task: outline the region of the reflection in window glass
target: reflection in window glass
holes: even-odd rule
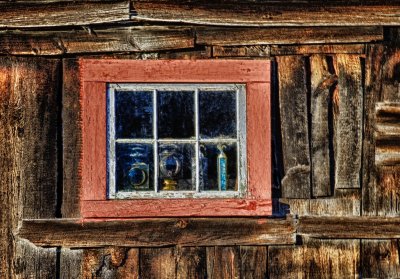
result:
[[[153,176],[154,171],[153,164],[153,146],[150,144],[128,144],[124,143],[124,144],[117,143],[116,148],[116,179],[117,191],[148,191],[154,189]]]
[[[232,138],[236,138],[236,92],[232,91],[199,91],[199,106],[200,134],[201,138],[215,138],[219,137]]]
[[[116,138],[151,138],[153,135],[153,121],[152,117],[153,113],[152,92],[145,92],[115,91],[115,120]]]
[[[196,169],[194,144],[160,144],[159,149],[159,184],[161,190],[195,190],[195,167]]]
[[[212,144],[200,143],[200,190],[207,191],[211,190],[212,191],[237,190],[237,147],[236,143],[232,144],[221,143],[219,144]],[[222,162],[225,162],[225,167],[223,166]]]
[[[159,138],[190,138],[194,137],[194,92],[176,91],[157,91],[158,115],[158,134]]]

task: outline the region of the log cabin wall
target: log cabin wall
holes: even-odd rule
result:
[[[400,32],[399,1],[331,1],[327,3],[315,1],[292,1],[267,3],[260,1],[197,1],[120,0],[116,1],[0,1],[0,179],[1,183],[0,208],[0,278],[400,278],[400,125]],[[172,218],[155,220],[117,221],[108,223],[94,222],[83,226],[79,221],[79,192],[80,118],[78,57],[141,59],[270,59],[273,63],[272,71],[273,185],[274,217],[261,219],[247,218],[215,219]]]

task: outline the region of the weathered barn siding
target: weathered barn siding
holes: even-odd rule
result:
[[[293,2],[292,6],[254,1],[243,2],[179,1],[133,1],[34,1],[0,2],[0,94],[0,278],[400,278],[400,46],[400,28],[386,26],[400,24],[398,0],[386,6],[377,1],[331,1],[323,9],[318,1]],[[272,60],[273,192],[275,218],[222,220],[173,218],[150,221],[118,221],[106,224],[94,222],[84,226],[79,222],[80,131],[79,74],[76,60],[80,57],[142,59],[268,59]]]

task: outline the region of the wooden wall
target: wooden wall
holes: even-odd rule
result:
[[[400,29],[381,25],[398,25],[400,21],[391,11],[396,11],[398,2],[384,9],[373,1],[363,1],[365,6],[335,1],[325,9],[310,5],[310,18],[316,20],[302,25],[308,5],[290,8],[260,6],[256,0],[244,8],[233,0],[226,8],[217,3],[209,6],[201,1],[180,4],[174,1],[140,1],[130,4],[126,1],[68,1],[61,5],[55,1],[0,3],[5,12],[0,17],[0,113],[0,278],[400,278],[400,86]],[[184,218],[111,222],[106,224],[95,222],[83,226],[79,221],[79,171],[78,160],[80,152],[79,75],[76,61],[80,57],[143,59],[271,59],[273,63],[272,77],[273,177],[274,216],[270,218],[250,219],[196,219]],[[361,12],[366,14],[358,24],[354,18]],[[44,7],[53,12],[45,17],[40,12]],[[229,9],[234,9],[238,15],[233,17]],[[341,10],[342,18],[332,16]],[[26,18],[20,11],[30,10]],[[341,23],[347,27],[329,27]],[[292,23],[298,27],[283,27]]]

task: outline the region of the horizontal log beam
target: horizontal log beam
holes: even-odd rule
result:
[[[149,27],[139,26],[133,27],[121,27],[105,29],[94,28],[86,30],[56,31],[0,31],[0,54],[25,55],[60,55],[67,54],[121,52],[139,52],[160,51],[174,49],[186,49],[194,47],[194,34],[191,28],[183,27],[153,26]]]
[[[358,43],[375,41],[379,41],[383,40],[383,28],[376,25],[376,27],[318,27],[289,28],[281,27],[259,28],[238,28],[216,27],[196,27],[196,43],[200,45],[213,45],[228,46],[251,45],[286,44],[311,44],[334,43]]]
[[[378,1],[363,1],[359,3],[352,1],[311,1],[307,3],[309,1],[254,1],[250,0],[242,1],[233,0],[225,1],[210,1],[206,0],[194,1],[187,0],[183,1],[179,0],[134,0],[133,4],[134,13],[133,20],[146,21],[185,22],[186,23],[195,24],[250,26],[366,26],[377,25],[396,26],[400,25],[399,1],[390,1],[390,5],[385,5]]]
[[[400,238],[400,218],[380,217],[316,217],[309,216],[305,217],[300,217],[298,221],[297,230],[297,234],[317,238],[340,239],[379,239]]]
[[[61,26],[70,26],[108,23],[129,20],[130,15],[129,0],[108,0],[102,1],[98,0],[84,1],[48,1],[38,0],[40,1],[0,2],[0,9],[1,13],[0,20],[0,28],[46,27]]]
[[[158,247],[174,245],[187,246],[251,245],[295,244],[295,219],[261,219],[229,218],[219,219],[191,218],[169,219],[142,219],[126,221],[88,221],[82,222],[76,219],[30,220],[24,220],[18,234],[21,237],[26,239],[39,246],[88,247],[101,247],[110,245],[136,247]]]

